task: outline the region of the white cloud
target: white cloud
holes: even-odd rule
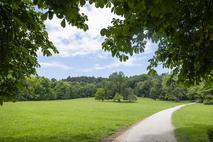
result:
[[[89,27],[89,30],[85,32],[84,31],[71,26],[72,25],[68,25],[64,28],[63,29],[60,25],[61,20],[55,17],[51,20],[44,21],[47,28],[49,37],[51,41],[52,41],[59,51],[59,52],[58,56],[65,57],[75,56],[80,55],[84,55],[97,53],[101,48],[101,44],[104,38],[100,36],[100,30],[109,26],[113,17],[119,17],[111,13],[110,9],[103,9],[97,8],[96,9],[94,5],[88,7],[88,5],[87,5],[81,9],[81,12],[85,13],[88,17],[88,19],[87,23]]]
[[[89,30],[85,32],[84,31],[70,25],[68,25],[64,28],[62,28],[60,24],[61,20],[56,18],[55,15],[52,20],[46,20],[45,22],[50,40],[52,41],[59,51],[59,52],[60,53],[55,56],[65,57],[69,57],[83,55],[97,55],[97,58],[107,58],[110,53],[106,54],[100,54],[102,51],[101,47],[101,43],[103,42],[104,37],[100,37],[100,30],[109,26],[111,23],[112,18],[122,18],[113,14],[110,9],[105,8],[101,9],[102,8],[97,8],[96,9],[94,5],[87,5],[82,8],[81,7],[81,12],[86,14],[88,17],[88,21],[86,22],[89,26]],[[152,47],[150,42],[147,42],[147,43],[144,54],[147,54],[153,51]],[[41,54],[38,50],[38,54],[41,55]]]
[[[125,62],[121,62],[117,59],[115,59],[112,63],[103,65],[99,64],[95,64],[92,68],[88,68],[83,70],[85,72],[90,72],[95,70],[99,70],[112,69],[123,67],[130,67],[137,66],[141,66],[140,62],[139,64],[138,62],[144,58],[135,57],[131,57],[130,59]]]
[[[54,68],[58,68],[68,70],[72,70],[72,67],[69,66],[59,62],[40,62],[41,68],[50,68],[50,67]]]

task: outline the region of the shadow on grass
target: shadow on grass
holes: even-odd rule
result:
[[[183,142],[213,142],[213,140],[209,140],[208,135],[208,130],[213,130],[213,125],[205,125],[197,124],[193,124],[187,127],[184,127],[178,128],[175,130],[175,134],[178,141]]]
[[[0,142],[90,142],[101,141],[94,136],[95,135],[88,134],[81,134],[77,135],[63,135],[55,136],[57,135],[51,136],[30,136],[14,137],[0,137]]]
[[[175,140],[175,138],[173,137],[171,137],[172,131],[165,131],[165,132],[158,134],[149,134],[143,135],[143,137],[139,140],[142,142],[174,142]],[[124,133],[125,131],[123,132],[122,130],[122,133],[114,134],[108,137],[104,138],[101,142],[114,142],[118,141],[121,142],[119,141],[125,142],[125,140],[121,138],[121,139],[119,138],[120,134]],[[132,140],[134,141],[138,141],[137,137],[136,139]],[[128,142],[131,140],[127,138],[127,140]]]
[[[103,102],[116,103],[138,103],[138,101],[131,102],[127,100],[123,100],[119,102],[119,101],[108,100],[100,101],[98,100],[96,101]]]

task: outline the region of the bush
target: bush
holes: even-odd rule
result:
[[[203,102],[205,104],[213,104],[213,95],[206,95]]]
[[[116,93],[113,99],[114,101],[118,101],[119,102],[123,99],[122,95],[121,95],[118,93]]]
[[[106,92],[104,88],[98,88],[95,94],[95,98],[96,100],[100,100],[104,101],[106,94]]]
[[[133,95],[128,95],[128,98],[129,102],[133,102],[137,101],[137,99],[136,95],[131,94]]]

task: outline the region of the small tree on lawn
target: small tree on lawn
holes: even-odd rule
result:
[[[128,91],[129,89],[127,98],[129,102],[133,102],[137,101],[137,97],[134,93],[134,90],[130,88],[129,87]]]
[[[100,100],[104,101],[106,94],[106,92],[104,88],[98,88],[95,94],[95,98],[96,100]]]
[[[153,87],[154,88],[151,88],[149,96],[153,99],[156,100],[158,96],[158,92],[157,88]]]
[[[133,93],[134,93],[132,88],[125,88],[122,94],[123,96],[123,100],[128,100],[128,95],[132,94]]]
[[[136,102],[137,100],[137,96],[133,94],[129,94],[131,95],[128,95],[128,98],[129,102]]]
[[[121,99],[123,99],[123,96],[121,94],[117,93],[116,93],[113,99],[115,101],[121,102]]]

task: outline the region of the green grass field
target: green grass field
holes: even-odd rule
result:
[[[213,106],[211,105],[196,104],[188,106],[187,106],[175,112],[173,116],[173,122],[176,127],[176,131],[175,131],[178,142],[208,142],[208,138],[207,131],[209,129],[213,129]]]
[[[27,141],[32,142],[44,142],[48,141],[53,142],[91,142],[100,141],[104,137],[111,134],[120,128],[126,127],[154,113],[167,108],[180,104],[180,103],[161,101],[156,101],[149,99],[144,99],[146,98],[139,99],[137,103],[125,103],[103,102],[96,101],[92,98],[88,99],[77,99],[73,100],[51,101],[27,102],[5,103],[0,109],[0,142],[12,142],[16,141],[23,142]]]

